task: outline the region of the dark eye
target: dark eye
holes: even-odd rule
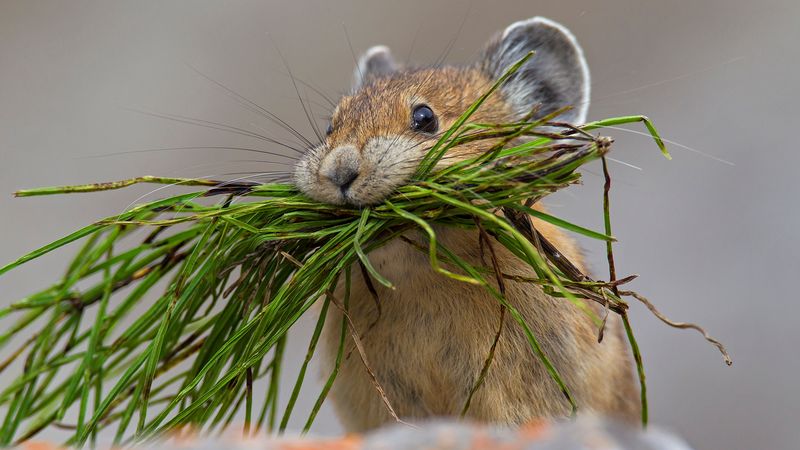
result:
[[[329,123],[327,127],[325,132],[326,136],[329,136],[333,131],[333,127],[332,123]]]
[[[428,133],[433,133],[437,131],[438,127],[438,121],[432,109],[426,105],[419,105],[414,107],[412,114],[412,130]]]

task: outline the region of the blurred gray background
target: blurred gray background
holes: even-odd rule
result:
[[[14,199],[10,193],[19,188],[119,179],[140,175],[205,176],[255,170],[287,170],[287,165],[245,162],[253,155],[221,150],[165,151],[97,157],[131,150],[189,146],[267,146],[239,136],[142,115],[130,109],[185,115],[288,136],[239,105],[192,68],[262,104],[307,134],[312,134],[278,52],[283,55],[294,75],[334,98],[348,87],[354,61],[345,30],[356,53],[376,44],[389,44],[398,57],[431,64],[455,38],[447,62],[470,62],[489,35],[514,21],[541,14],[568,25],[582,43],[593,75],[591,118],[647,113],[665,137],[697,151],[671,145],[674,161],[665,161],[648,138],[622,131],[607,131],[618,141],[612,155],[642,170],[613,163],[613,212],[619,274],[640,273],[632,287],[650,297],[672,319],[697,321],[726,343],[735,361],[731,369],[695,332],[674,330],[658,322],[640,305],[633,305],[633,318],[646,363],[653,423],[675,430],[699,449],[787,449],[800,447],[800,403],[796,280],[800,269],[797,234],[800,224],[795,176],[799,158],[793,130],[798,121],[800,10],[798,1],[523,1],[495,2],[431,1],[161,2],[1,1],[0,12],[0,261],[7,262],[94,219],[115,213],[153,188],[66,197]],[[584,185],[549,201],[554,212],[578,223],[601,229],[601,182],[596,165],[588,168]],[[0,301],[7,304],[59,275],[74,246],[0,278]],[[314,428],[318,434],[336,434],[341,428],[329,408],[324,410]],[[600,276],[605,276],[603,248],[587,241],[587,257]],[[288,354],[301,359],[311,318],[305,319]],[[325,101],[308,90],[314,114],[324,125]],[[308,385],[297,411],[309,411],[318,386]],[[8,382],[10,373],[2,374],[0,385]]]

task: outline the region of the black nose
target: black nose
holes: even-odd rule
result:
[[[358,170],[354,168],[345,166],[340,166],[335,171],[330,179],[335,185],[339,186],[340,190],[344,192],[349,188],[359,175]]]

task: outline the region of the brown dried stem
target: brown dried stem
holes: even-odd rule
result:
[[[728,366],[732,365],[732,360],[724,345],[719,341],[711,336],[709,334],[705,329],[695,323],[683,322],[676,322],[669,319],[662,313],[645,297],[633,291],[619,291],[619,294],[623,296],[630,296],[636,299],[642,303],[660,320],[664,323],[672,327],[680,329],[693,329],[701,333],[706,340],[717,348],[722,355],[725,362]]]

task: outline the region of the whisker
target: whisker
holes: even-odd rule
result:
[[[309,123],[319,142],[324,140],[323,136],[312,117],[311,113],[305,104],[293,73],[286,59],[280,50],[275,45],[275,51],[279,56],[284,66],[287,71],[301,107]]]
[[[406,55],[404,64],[407,65],[409,64],[412,56],[413,50],[414,50],[422,27],[422,22],[418,23],[418,24],[409,47],[409,49]]]
[[[322,115],[317,114],[312,117],[321,119],[330,116],[330,112],[332,111],[332,108],[310,98],[306,91],[305,101],[311,106],[315,106],[324,110],[326,114]]]
[[[219,174],[210,174],[198,177],[185,179],[178,182],[167,184],[156,188],[138,197],[127,205],[120,213],[117,218],[117,220],[120,220],[121,216],[132,207],[147,197],[154,194],[159,191],[180,185],[189,181],[203,179],[211,179]]]
[[[271,111],[244,96],[218,81],[205,74],[190,64],[187,64],[194,72],[224,90],[227,95],[235,100],[241,105],[247,109],[255,113],[265,117],[275,124],[287,131],[307,145],[311,146],[315,145],[292,126]]]
[[[312,108],[313,104],[308,95],[308,91],[304,91],[304,95],[305,101],[308,105],[308,112],[307,117],[311,126],[314,130],[317,136],[320,143],[324,141],[323,133],[319,125],[315,119],[314,121],[314,116]],[[296,89],[299,97],[300,93],[299,90]]]
[[[145,153],[165,151],[195,150],[214,149],[253,152],[286,158],[295,161],[299,161],[299,158],[274,152],[252,148],[224,146],[189,146],[185,147],[175,147],[153,148],[116,152],[107,154],[90,155],[79,158],[81,159],[88,159],[103,158],[128,154]]]
[[[725,66],[737,62],[746,58],[745,56],[739,56],[729,60],[719,63],[694,71],[666,79],[660,80],[629,89],[613,93],[600,97],[589,99],[585,101],[571,105],[575,108],[589,104],[600,105],[604,104],[602,101],[615,97],[629,94],[666,84],[714,70],[722,66]]]
[[[300,154],[301,156],[306,152],[309,147],[302,147],[307,144],[300,142],[295,142],[294,143],[301,146],[300,148],[292,147],[292,149],[296,153]],[[248,125],[259,131],[264,132],[269,134],[270,130],[259,124],[254,122],[249,122]],[[315,146],[315,144],[311,144],[311,148]]]
[[[235,160],[229,160],[208,162],[189,165],[181,168],[175,175],[182,175],[191,169],[206,168],[235,163],[265,163],[271,165],[279,165],[288,166],[290,169],[285,170],[287,174],[293,172],[294,164],[290,163],[278,162],[262,160],[247,160],[237,159]],[[220,175],[226,175],[228,174],[221,173]]]
[[[333,100],[320,89],[316,87],[310,83],[303,80],[299,78],[296,78],[297,82],[298,82],[307,88],[310,89],[317,94],[322,98],[328,102],[331,108],[335,108],[336,104]],[[323,105],[317,105],[323,107]]]
[[[472,10],[473,4],[471,1],[469,5],[465,11],[460,24],[454,36],[450,40],[446,46],[443,52],[436,61],[433,67],[439,67],[443,64],[444,60],[448,57],[454,46],[461,34],[466,23],[468,17]]]
[[[745,56],[739,56],[729,60],[703,68],[699,70],[687,73],[670,78],[657,81],[642,85],[637,87],[614,93],[595,99],[595,102],[618,96],[624,95],[670,83],[701,74],[745,59]]]
[[[226,93],[248,109],[256,113],[264,116],[290,133],[299,139],[308,146],[314,146],[314,144],[301,133],[278,116],[260,105],[252,101],[230,88],[218,81],[206,75],[193,66],[188,66],[199,75],[224,90]]]
[[[284,171],[242,171],[240,172],[230,172],[218,174],[222,176],[239,175],[267,175],[284,176],[288,176],[292,174]]]
[[[363,80],[364,79],[364,75],[361,71],[360,65],[350,38],[346,26],[344,22],[342,22],[342,26],[349,49],[356,69],[359,73],[359,78]]]
[[[211,179],[225,174],[215,173],[186,179],[181,181],[160,186],[138,197],[127,205],[119,215],[118,219],[133,206],[141,201],[145,198],[165,189],[166,189],[180,185],[189,181],[203,179]],[[264,172],[260,172],[255,175],[240,177],[225,181],[220,183],[217,188],[223,187],[239,181],[251,179],[268,173]],[[191,198],[194,199],[206,194],[204,192],[200,192],[195,196]],[[279,178],[289,180],[291,177],[287,171],[287,176],[281,177]]]
[[[239,159],[235,160],[228,160],[224,162],[241,163],[258,163],[275,164],[289,166],[294,168],[295,164],[291,163],[275,161],[251,159]]]
[[[734,166],[736,165],[732,162],[696,149],[674,141],[668,139],[662,138],[662,141],[702,156],[730,166]],[[610,126],[606,126],[603,128],[628,132],[634,134],[648,137],[649,138],[653,137],[648,133],[641,132],[636,130],[632,130],[620,127]]]
[[[263,140],[292,150],[301,154],[303,151],[277,140],[245,129],[225,124],[173,114],[157,113],[134,109],[130,108],[126,108],[127,110],[142,114],[187,124],[209,128],[249,137]]]
[[[644,171],[643,170],[642,168],[629,163],[606,156],[606,159],[613,162],[632,168],[640,171]]]
[[[214,187],[214,189],[219,189],[237,182],[239,182],[257,177],[258,175],[253,176],[248,176],[236,178],[229,180],[225,181]],[[190,198],[193,200],[202,196],[206,195],[206,192],[201,192]],[[177,217],[182,210],[183,206],[179,207],[181,208],[176,209],[175,213],[173,217]]]

